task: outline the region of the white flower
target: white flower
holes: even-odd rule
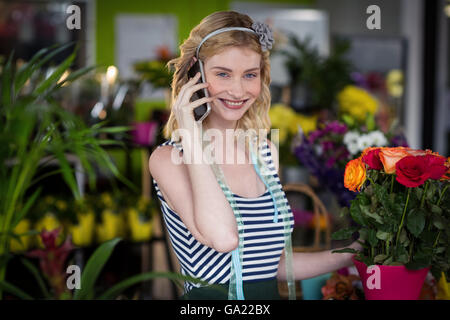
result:
[[[359,149],[358,143],[356,142],[348,144],[347,143],[347,148],[351,155],[354,155],[358,153]]]
[[[388,143],[388,142],[385,136],[381,131],[377,130],[378,131],[373,131],[368,134],[371,139],[372,139],[371,146],[382,147],[382,146],[386,146]]]
[[[372,142],[373,142],[372,136],[365,134],[359,137],[357,144],[358,144],[358,150],[361,151],[362,151],[367,148],[373,146]]]
[[[344,136],[343,140],[347,147],[351,144],[353,144],[357,142],[359,137],[360,137],[359,133],[356,131],[348,131]]]
[[[323,148],[319,145],[314,145],[316,146],[313,146],[315,153],[319,156],[321,156],[323,152]]]

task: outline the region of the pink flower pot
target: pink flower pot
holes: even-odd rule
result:
[[[377,265],[368,267],[363,263],[357,260],[353,255],[352,259],[359,273],[364,290],[366,300],[418,300],[424,281],[429,270],[429,268],[425,268],[417,270],[409,270],[404,266],[397,266]]]
[[[145,146],[152,145],[155,143],[156,135],[158,127],[158,123],[154,121],[149,121],[151,122],[142,122],[134,123],[133,126],[134,128],[132,133],[133,135],[133,139],[134,143]]]

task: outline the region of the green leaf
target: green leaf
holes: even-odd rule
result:
[[[0,288],[9,293],[13,294],[19,298],[25,300],[33,300],[35,299],[16,286],[6,281],[0,281]]]
[[[69,76],[56,85],[61,88],[64,84],[72,82],[84,75],[97,68],[99,67],[97,66],[89,66],[80,69],[69,74]]]
[[[17,93],[21,89],[28,79],[32,76],[34,72],[40,68],[51,59],[58,54],[70,46],[74,44],[74,42],[70,42],[70,43],[60,46],[56,44],[50,47],[41,49],[33,56],[31,60],[22,67],[20,69],[17,74],[15,81],[15,87]],[[58,48],[51,52],[42,59],[40,58],[55,48]]]
[[[370,212],[370,207],[363,207],[362,210],[366,216],[373,218],[377,223],[382,224],[383,224],[383,220],[381,216],[374,212]]]
[[[436,214],[441,215],[442,213],[442,209],[438,206],[434,204],[431,204],[431,211]]]
[[[409,231],[416,237],[418,237],[423,230],[425,225],[425,222],[426,214],[423,209],[419,208],[414,208],[408,212],[406,221],[406,225]]]
[[[332,253],[354,253],[354,254],[358,253],[358,251],[352,248],[343,248],[345,249],[332,250]]]
[[[37,87],[34,92],[34,93],[38,95],[42,94],[52,86],[56,86],[58,81],[64,73],[72,64],[76,56],[76,51],[74,51],[71,55],[62,62],[52,73],[49,77],[41,82]]]
[[[42,188],[40,187],[28,198],[25,204],[21,210],[17,213],[14,215],[13,220],[11,224],[11,229],[15,228],[15,227],[25,216],[37,198],[40,194]]]
[[[367,240],[370,245],[370,246],[375,247],[377,245],[378,241],[378,240],[376,236],[376,230],[370,229],[368,229],[367,236]]]
[[[400,233],[399,239],[400,243],[404,246],[408,246],[410,242],[406,231],[405,229],[402,229]]]
[[[340,230],[333,233],[331,237],[332,240],[346,240],[350,238],[354,232],[358,231],[359,228],[357,227],[348,227],[350,228],[345,228]]]
[[[38,283],[39,286],[43,294],[47,299],[51,299],[52,297],[47,288],[44,281],[41,276],[39,270],[29,261],[23,258],[22,257],[21,261],[23,265],[27,268],[34,277]]]
[[[378,230],[376,234],[376,237],[381,240],[386,241],[388,239],[392,239],[393,235],[387,232],[384,232],[380,230]]]
[[[374,262],[377,264],[381,264],[386,260],[388,256],[384,254],[380,254],[374,257]]]
[[[9,107],[12,102],[12,98],[14,94],[13,88],[11,84],[12,82],[12,59],[14,54],[14,50],[10,55],[8,60],[2,72],[2,101],[3,107]]]
[[[444,230],[446,225],[444,218],[439,215],[435,215],[437,214],[433,215],[432,220],[433,224],[436,228],[440,230]]]
[[[95,283],[100,273],[111,254],[117,244],[121,239],[119,238],[115,238],[100,245],[92,255],[88,261],[82,274],[81,279],[81,289],[75,289],[74,300],[89,299],[93,298],[93,292]]]
[[[358,224],[363,226],[367,226],[366,221],[362,215],[362,214],[358,201],[352,201],[350,208],[350,213],[353,220]]]
[[[373,114],[368,114],[367,118],[366,119],[366,126],[368,131],[374,131],[376,127],[376,125],[375,118]]]

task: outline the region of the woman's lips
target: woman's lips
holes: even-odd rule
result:
[[[239,109],[243,107],[247,101],[248,99],[237,101],[221,99],[219,99],[224,105],[226,107],[230,109]]]

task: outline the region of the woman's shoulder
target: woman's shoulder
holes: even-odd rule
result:
[[[182,158],[181,154],[182,150],[181,144],[169,139],[162,143],[157,146],[152,152],[149,159],[149,168],[152,175],[153,176],[157,175],[157,172],[161,170],[168,170],[171,166],[176,165],[182,164]],[[178,150],[180,152],[174,152],[174,150]]]

